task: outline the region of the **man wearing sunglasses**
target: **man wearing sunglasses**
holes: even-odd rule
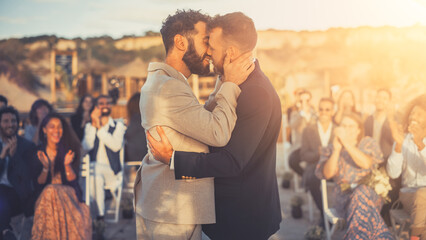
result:
[[[314,174],[316,166],[320,157],[319,150],[323,147],[325,147],[332,143],[334,135],[333,134],[335,126],[332,120],[334,112],[334,101],[330,98],[322,98],[319,103],[318,120],[313,124],[308,125],[304,130],[302,136],[302,141],[300,155],[301,162],[306,162],[306,166],[303,173],[303,179],[307,190],[309,190],[314,200],[317,207],[320,211],[322,216],[322,202],[320,188],[320,181]],[[323,228],[323,217],[320,217],[320,224]]]

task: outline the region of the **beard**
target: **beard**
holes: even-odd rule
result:
[[[189,46],[187,51],[184,55],[182,59],[187,66],[191,73],[201,75],[206,75],[210,72],[210,68],[209,64],[205,66],[204,64],[203,66],[203,60],[208,56],[206,53],[202,56],[198,55],[196,51],[194,46],[193,39],[189,39]]]
[[[4,138],[9,138],[16,135],[17,132],[17,128],[15,127],[11,127],[9,128],[5,128],[7,129],[1,128],[0,130],[1,136],[6,137]]]

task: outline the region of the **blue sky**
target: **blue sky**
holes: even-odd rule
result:
[[[162,20],[177,9],[199,9],[208,14],[222,14],[235,11],[241,11],[254,19],[257,29],[262,30],[271,28],[285,30],[324,30],[333,27],[381,26],[388,25],[400,27],[418,24],[426,26],[426,0],[150,0],[24,0],[0,0],[0,39],[47,34],[54,34],[58,36],[68,38],[107,35],[117,38],[130,34],[141,35],[147,30],[159,31]]]

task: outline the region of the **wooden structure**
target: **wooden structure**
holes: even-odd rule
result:
[[[51,51],[51,80],[50,84],[51,92],[51,103],[54,104],[57,102],[57,94],[56,89],[57,91],[56,84],[56,56],[59,55],[63,55],[72,56],[72,70],[71,74],[74,76],[77,74],[78,70],[78,64],[77,51],[64,51],[55,50]]]

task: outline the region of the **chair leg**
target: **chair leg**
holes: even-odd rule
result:
[[[327,217],[325,213],[324,216],[324,221],[326,236],[327,240],[331,240],[331,236],[329,222]]]
[[[116,200],[115,217],[115,222],[118,222],[119,218],[119,211],[121,203],[122,192],[122,188],[120,186],[117,191],[117,193],[118,191]]]
[[[313,206],[313,200],[311,195],[309,191],[307,192],[308,198],[308,205],[309,221],[312,222],[313,222],[314,217],[313,214],[314,209]]]

